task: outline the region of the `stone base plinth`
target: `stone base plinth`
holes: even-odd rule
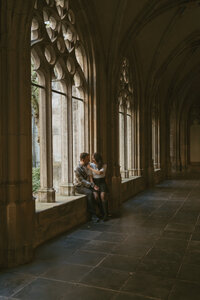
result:
[[[9,267],[7,268],[15,267],[19,265],[28,263],[32,261],[34,257],[34,252],[33,245],[26,245],[21,248],[11,249],[7,249],[7,259],[5,264],[4,267]]]
[[[46,202],[50,203],[55,202],[55,190],[53,189],[40,189],[38,192],[38,201],[41,202]]]
[[[75,188],[73,184],[61,184],[59,188],[59,194],[65,196],[74,196],[75,194]]]

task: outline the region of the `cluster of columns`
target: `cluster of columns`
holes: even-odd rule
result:
[[[47,76],[45,81],[46,83],[45,90],[41,89],[39,109],[40,135],[40,189],[38,192],[38,201],[43,202],[55,202],[55,190],[53,184],[53,143],[52,120],[52,97],[51,78]],[[61,181],[59,191],[60,195],[74,195],[73,174],[73,124],[72,101],[72,90],[70,85],[62,94],[61,101]]]
[[[31,137],[31,104],[30,106],[31,96],[30,85],[27,84],[30,73],[31,64],[29,51],[24,51],[24,49],[29,49],[29,41],[20,31],[27,23],[27,15],[26,11],[31,11],[33,2],[15,1],[1,1],[0,6],[1,17],[0,32],[1,39],[0,48],[0,80],[1,84],[0,95],[1,102],[0,119],[0,219],[0,267],[9,267],[27,262],[31,260],[33,256],[34,222],[35,212],[35,203],[32,197],[32,160]]]

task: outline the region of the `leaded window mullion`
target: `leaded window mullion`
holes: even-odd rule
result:
[[[47,129],[45,139],[41,139],[42,147],[43,150],[41,155],[41,188],[45,179],[50,183],[50,176],[55,176],[56,188],[62,195],[74,195],[74,190],[73,183],[74,173],[73,166],[78,164],[78,154],[84,150],[85,142],[79,143],[80,131],[84,140],[86,139],[85,134],[90,129],[84,125],[90,122],[85,122],[84,117],[86,103],[86,95],[88,86],[87,77],[88,76],[87,59],[84,48],[76,30],[76,22],[74,12],[70,9],[70,0],[63,0],[59,1],[53,0],[49,1],[35,2],[31,32],[31,41],[32,55],[34,55],[34,67],[38,73],[42,74],[45,78],[45,85],[40,87],[38,84],[33,82],[33,85],[44,90],[46,105],[46,116],[41,110],[42,119],[44,119],[39,121],[42,125],[40,131],[44,129],[45,121]],[[52,166],[43,167],[44,162],[50,161],[50,156],[53,157]],[[41,109],[43,111],[44,101],[44,97],[40,100]],[[62,89],[56,89],[58,83]],[[52,79],[47,75],[52,74]],[[48,175],[46,169],[50,170]],[[73,122],[75,117],[77,122]],[[52,129],[52,119],[54,123]],[[55,172],[51,170],[55,167]],[[50,117],[49,113],[54,114]],[[52,149],[54,150],[52,156]],[[51,188],[53,191],[53,184]]]

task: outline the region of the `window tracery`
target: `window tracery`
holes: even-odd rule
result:
[[[119,114],[119,136],[120,160],[121,174],[122,178],[129,178],[130,176],[134,176],[134,108],[133,89],[131,80],[130,75],[128,58],[124,58],[122,63],[120,75],[119,86],[118,96]]]
[[[159,118],[160,113],[159,104],[157,99],[155,99],[152,105],[152,154],[153,166],[154,170],[156,170],[160,169],[160,116]]]
[[[40,125],[38,128],[40,139],[40,154],[41,190],[44,195],[40,197],[40,201],[54,201],[54,196],[45,196],[45,191],[54,193],[54,187],[62,193],[68,195],[73,194],[73,166],[77,164],[80,152],[84,151],[87,143],[84,138],[85,120],[84,108],[87,104],[87,70],[86,55],[83,44],[79,37],[76,27],[76,19],[69,0],[37,0],[35,3],[31,31],[31,52],[34,69],[31,74],[37,73],[37,83],[32,80],[32,84],[37,90],[38,96],[37,103],[38,101],[37,115],[34,103],[33,110],[34,112],[33,117]]]

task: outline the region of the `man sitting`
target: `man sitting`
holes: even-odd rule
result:
[[[83,194],[87,196],[87,204],[88,212],[90,213],[90,217],[93,222],[99,222],[99,218],[96,215],[95,202],[94,198],[93,191],[98,191],[99,188],[92,182],[90,182],[91,171],[87,168],[87,164],[88,165],[90,160],[89,155],[88,153],[84,152],[80,154],[80,162],[78,166],[76,167],[75,172],[75,188],[77,192],[78,193]]]

